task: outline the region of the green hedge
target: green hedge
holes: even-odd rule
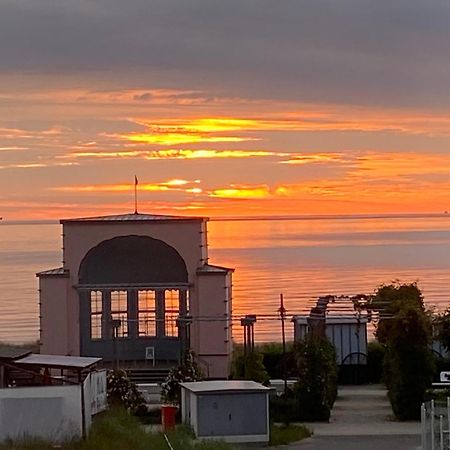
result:
[[[375,296],[374,305],[380,307],[380,311],[386,319],[381,319],[376,332],[378,339],[385,345],[386,351],[384,359],[384,378],[393,411],[396,417],[402,420],[420,419],[420,407],[425,398],[425,392],[430,387],[434,372],[434,358],[430,349],[432,332],[431,320],[424,307],[422,295],[416,284],[401,284],[397,283],[381,287]]]
[[[309,421],[320,421],[329,420],[331,410],[337,395],[337,366],[334,346],[330,343],[326,337],[308,335],[305,339],[296,344],[294,351],[297,362],[299,382],[295,385],[294,395],[298,402],[299,406],[299,416],[300,420]]]
[[[381,383],[383,379],[383,364],[385,353],[385,346],[376,341],[368,342],[367,351],[368,355],[367,360],[367,381],[370,383]]]

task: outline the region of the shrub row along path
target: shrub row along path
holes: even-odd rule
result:
[[[369,385],[365,386],[339,386],[338,397],[333,408],[329,423],[316,423],[307,425],[315,431],[312,437],[285,447],[290,450],[371,450],[379,449],[412,450],[420,449],[421,438],[420,433],[420,422],[398,422],[394,420],[392,410],[384,386],[378,385]]]

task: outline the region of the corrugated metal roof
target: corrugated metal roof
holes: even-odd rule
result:
[[[82,223],[105,222],[143,222],[186,221],[202,221],[208,219],[203,217],[183,216],[161,215],[134,213],[129,213],[127,214],[113,215],[89,217],[66,219],[62,219],[60,222],[61,224],[78,222]]]
[[[44,271],[38,273],[35,275],[39,277],[54,276],[69,276],[69,272],[68,270],[61,267],[62,268],[57,268]]]
[[[226,380],[222,381],[218,380],[208,381],[192,382],[180,383],[183,387],[193,392],[203,393],[210,392],[242,391],[267,391],[271,389],[259,383],[253,381],[245,380]]]
[[[231,271],[232,272],[235,270],[233,269],[214,265],[206,264],[197,270],[197,273],[227,273]]]
[[[45,366],[49,367],[83,369],[88,368],[93,365],[99,362],[103,358],[73,356],[55,355],[33,354],[17,360],[14,362],[16,363],[31,365]]]

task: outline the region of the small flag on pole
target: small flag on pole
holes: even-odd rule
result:
[[[137,214],[138,214],[138,199],[137,192],[138,180],[136,174],[135,176],[134,185],[135,203],[135,209],[134,213]]]

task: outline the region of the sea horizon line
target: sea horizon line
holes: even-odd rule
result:
[[[356,214],[303,214],[283,215],[227,216],[214,216],[209,218],[209,221],[280,221],[311,220],[348,220],[357,219],[361,220],[380,219],[430,218],[448,217],[450,220],[450,214],[446,212],[422,213],[413,212],[405,213],[378,213]],[[0,221],[0,225],[16,225],[59,224],[59,219],[10,219],[4,218]]]

